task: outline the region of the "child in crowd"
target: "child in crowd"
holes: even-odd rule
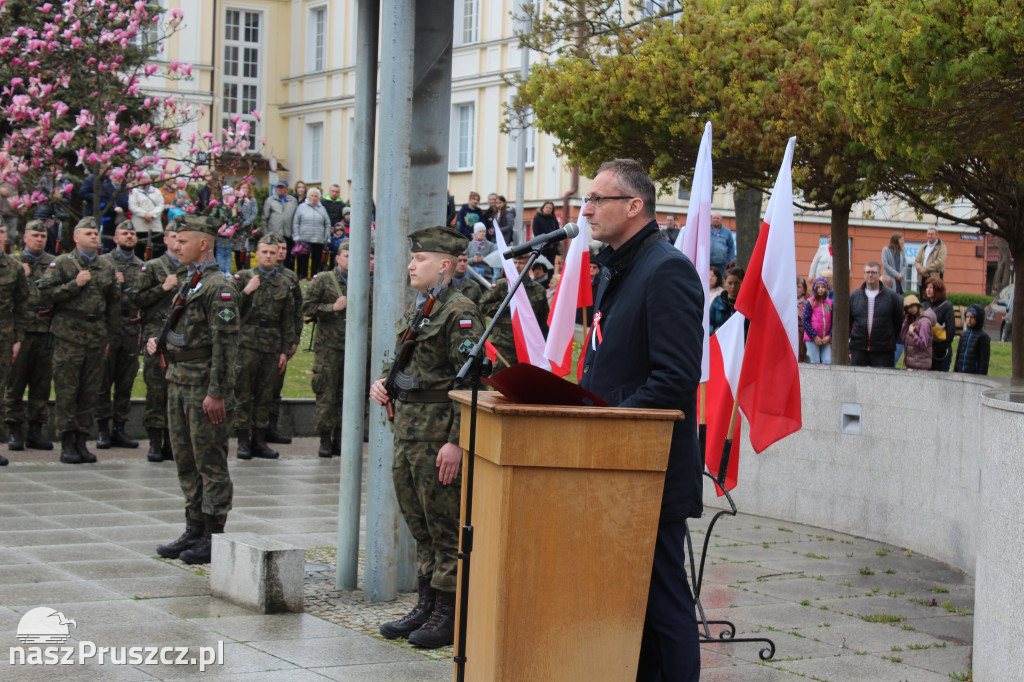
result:
[[[727,270],[724,282],[724,292],[713,300],[710,306],[709,317],[710,334],[712,334],[728,320],[735,311],[735,304],[740,288],[744,274],[744,270],[736,266]]]
[[[971,304],[964,313],[963,331],[960,337],[953,371],[964,373],[987,375],[990,356],[990,338],[984,330],[984,312],[979,304]]]
[[[812,297],[805,302],[802,313],[802,326],[807,349],[808,361],[812,364],[831,364],[832,316],[832,302],[829,298],[829,288],[827,280],[820,277],[814,281],[812,288]]]
[[[904,301],[904,309],[905,319],[901,330],[900,337],[905,346],[905,364],[908,369],[930,370],[932,366],[932,336],[931,329],[935,321],[934,313],[930,309],[923,314],[921,304],[917,296],[907,295]]]

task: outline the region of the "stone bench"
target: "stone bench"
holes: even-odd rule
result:
[[[213,535],[213,541],[210,580],[212,595],[261,613],[303,612],[305,560],[303,549],[277,540],[266,538],[254,533],[228,533]]]

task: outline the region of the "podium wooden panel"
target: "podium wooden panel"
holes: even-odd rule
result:
[[[673,424],[683,416],[680,411],[526,405],[514,404],[494,392],[479,394],[473,505],[474,546],[471,555],[465,672],[467,681],[635,681],[666,464]],[[462,405],[460,445],[469,448],[470,391],[452,391],[451,396]],[[465,485],[461,513],[465,517]]]

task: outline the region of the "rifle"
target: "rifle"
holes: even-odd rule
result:
[[[309,346],[305,350],[304,348],[302,352],[306,353],[313,352],[313,347],[316,327],[318,320],[316,316],[311,317],[305,318],[305,323],[312,323]]]
[[[385,406],[389,422],[394,420],[394,400],[399,396],[399,389],[408,390],[413,386],[403,386],[399,383],[403,381],[405,376],[401,371],[411,358],[412,353],[419,330],[428,321],[446,273],[442,272],[435,287],[427,290],[427,299],[421,309],[403,334],[396,351],[396,357],[384,382],[384,389],[387,394]]]
[[[156,341],[157,347],[157,356],[162,370],[166,370],[167,363],[165,352],[168,335],[183,313],[185,301],[184,293],[196,286],[202,278],[203,272],[198,267],[190,282],[182,286],[174,297]]]

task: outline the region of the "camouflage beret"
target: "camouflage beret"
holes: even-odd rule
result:
[[[46,230],[42,220],[29,220],[24,228],[26,232],[32,231],[45,232]]]
[[[177,232],[181,230],[184,226],[187,214],[180,214],[171,219],[170,219],[164,231],[172,231]]]
[[[277,246],[280,242],[279,238],[275,235],[271,234],[267,234],[258,240],[257,244],[267,244]]]
[[[438,226],[420,229],[410,234],[409,238],[412,252],[438,252],[457,256],[465,250],[469,241],[464,235],[450,228]]]
[[[348,238],[346,238],[341,241],[337,247],[339,252],[344,250],[345,251],[350,250],[350,243]]]
[[[126,219],[117,225],[115,229],[128,230],[135,231],[135,227],[130,219]]]
[[[214,237],[218,236],[218,230],[220,226],[220,222],[213,218],[208,216],[194,215],[185,216],[184,225],[179,228],[179,232],[186,232],[190,231],[203,233]]]
[[[100,229],[97,222],[92,216],[88,216],[82,218],[75,226],[74,230],[85,229]]]

